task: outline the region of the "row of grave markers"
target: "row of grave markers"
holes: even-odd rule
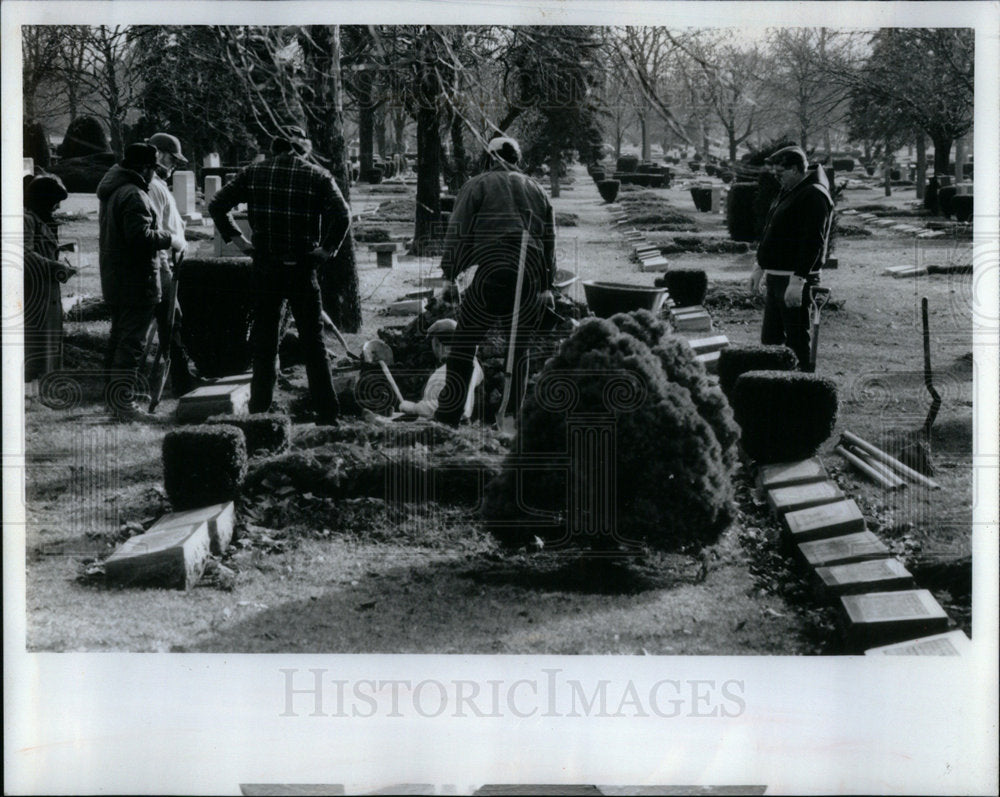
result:
[[[839,212],[841,216],[854,216],[866,224],[899,233],[913,235],[918,239],[930,239],[942,237],[947,233],[943,231],[930,229],[877,216],[872,213],[861,213],[852,209],[847,209]],[[894,278],[902,278],[923,276],[928,273],[926,268],[915,265],[890,266],[881,272],[883,276],[890,276]]]
[[[728,337],[724,335],[703,336],[713,330],[713,323],[710,315],[702,305],[676,307],[667,294],[664,303],[675,331],[687,338],[698,360],[704,365],[709,373],[716,373],[720,351],[729,345]],[[649,242],[642,232],[628,227],[629,218],[616,203],[608,206],[612,213],[613,223],[620,228],[626,240],[631,247],[634,258],[638,261],[640,272],[666,272],[669,268],[669,261],[663,257],[659,247]]]
[[[787,542],[801,560],[813,569],[815,586],[819,594],[837,601],[845,623],[845,636],[850,649],[870,655],[962,655],[972,644],[961,630],[949,630],[949,617],[927,589],[917,589],[912,576],[875,534],[868,530],[860,508],[830,479],[820,459],[814,458],[797,462],[763,466],[758,469],[757,485],[766,495],[768,504],[780,523]]]

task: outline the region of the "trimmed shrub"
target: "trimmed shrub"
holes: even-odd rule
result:
[[[609,180],[605,179],[597,182],[597,186],[600,194],[607,204],[615,201],[621,184],[619,180]]]
[[[670,334],[667,324],[645,309],[614,315],[610,319],[623,333],[631,335],[647,345],[658,358],[668,380],[687,388],[701,416],[710,424],[722,451],[726,466],[730,468],[735,464],[735,444],[739,437],[739,431],[727,399],[715,382],[709,379],[703,364],[698,361],[692,348],[684,337]]]
[[[645,545],[665,550],[681,550],[713,542],[732,519],[732,485],[720,445],[710,425],[699,413],[688,389],[668,379],[657,356],[642,342],[607,320],[593,319],[582,323],[545,365],[525,403],[514,452],[524,452],[526,461],[513,452],[505,461],[503,473],[488,484],[483,510],[488,529],[506,545],[519,546],[538,536],[553,546],[608,551]],[[571,480],[565,467],[543,464],[547,456],[557,461],[576,460]],[[610,535],[599,523],[606,514],[613,514],[616,532]],[[603,440],[608,446],[606,451],[594,450]],[[613,481],[601,481],[608,474],[616,474]],[[585,492],[596,485],[596,494]]]
[[[690,191],[696,209],[702,212],[709,212],[711,209],[711,188],[702,186],[691,186]]]
[[[759,345],[737,346],[731,345],[721,350],[718,365],[718,375],[720,388],[731,401],[734,386],[738,377],[747,372],[760,370],[775,371],[792,371],[798,366],[797,358],[792,350],[784,346],[767,346]]]
[[[98,153],[87,156],[61,160],[50,167],[50,171],[62,180],[68,192],[81,193],[96,193],[97,186],[106,173],[116,162],[116,157],[112,152]]]
[[[606,171],[603,169],[591,169],[590,174],[595,183],[598,183],[606,178]]]
[[[866,174],[870,177],[874,176],[876,167],[870,164],[865,166],[865,170]]]
[[[689,168],[693,171],[699,171],[701,167],[701,161],[689,161],[688,164]]]
[[[616,170],[624,172],[636,172],[639,162],[639,158],[636,156],[629,155],[618,157],[616,164]]]
[[[957,194],[957,187],[953,185],[941,188],[938,192],[938,203],[941,215],[949,219],[953,213],[952,203]]]
[[[211,378],[243,373],[250,367],[252,350],[250,344],[254,301],[252,290],[252,262],[250,258],[185,258],[179,266],[178,300],[184,320],[181,328],[183,343],[201,376]]]
[[[780,191],[780,185],[774,174],[763,172],[759,177],[757,190],[754,196],[753,204],[754,212],[754,239],[759,241],[762,237],[764,226],[768,210]]]
[[[283,451],[289,447],[291,438],[291,420],[287,415],[275,413],[259,413],[248,415],[218,415],[207,418],[204,423],[208,425],[228,425],[239,429],[244,433],[247,455],[250,456]]]
[[[384,227],[366,227],[355,225],[353,227],[354,240],[359,243],[381,243],[390,241],[390,233],[388,229]]]
[[[698,269],[671,269],[664,274],[664,281],[671,298],[677,307],[684,307],[701,304],[707,291],[708,283],[706,271]]]
[[[755,238],[754,201],[758,187],[757,183],[747,182],[737,182],[732,185],[728,194],[726,204],[726,213],[727,227],[730,237],[735,241],[752,242]]]
[[[968,222],[972,220],[973,214],[973,195],[956,195],[951,199],[950,206],[950,210],[959,222]]]
[[[247,449],[243,431],[233,425],[213,424],[192,426],[168,432],[164,437],[162,448],[165,488],[174,510],[182,510],[230,501],[237,498],[247,471]]]
[[[939,209],[938,204],[938,196],[940,189],[940,182],[936,176],[931,176],[928,180],[925,190],[923,202],[924,208],[936,215]]]
[[[78,116],[69,124],[62,142],[56,150],[62,160],[109,152],[110,148],[103,126],[99,120],[92,116]]]
[[[23,157],[32,158],[34,166],[47,170],[51,161],[51,153],[47,135],[43,126],[40,122],[34,121],[23,125]]]
[[[855,164],[854,158],[834,158],[832,161],[832,166],[835,171],[846,171],[848,172],[853,171]]]
[[[821,444],[829,438],[836,422],[838,405],[836,384],[832,380],[813,374],[783,371],[749,371],[738,378],[733,389],[732,402],[736,420],[741,429],[741,442],[748,456],[762,464],[801,460],[814,455]]]

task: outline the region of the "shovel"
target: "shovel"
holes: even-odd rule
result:
[[[810,353],[810,367],[815,370],[817,356],[818,342],[818,333],[820,324],[821,310],[829,301],[831,293],[831,289],[816,286],[811,289],[810,306],[811,330]]]
[[[374,339],[365,342],[362,352],[362,357],[365,362],[372,363],[378,363],[395,396],[400,403],[404,401],[402,394],[388,367],[394,360],[391,348],[383,341]]]
[[[518,330],[519,315],[525,268],[526,255],[529,237],[529,231],[526,226],[522,231],[519,255],[518,267],[507,357],[504,375],[504,386],[501,403],[496,416],[496,426],[498,430],[506,435],[513,435],[516,427],[515,418],[506,416],[506,412],[511,395],[515,355],[516,338]]]
[[[323,325],[327,330],[331,331],[343,347],[347,355],[352,359],[360,361],[362,359],[361,356],[351,351],[345,339],[324,309],[321,313],[321,320]]]

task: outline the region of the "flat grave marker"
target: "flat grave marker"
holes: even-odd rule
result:
[[[389,305],[387,310],[389,315],[416,315],[422,312],[426,305],[426,299],[413,299],[394,302]]]
[[[720,357],[720,351],[716,350],[696,355],[695,359],[702,363],[706,370],[710,374],[718,374],[718,364]]]
[[[835,595],[849,595],[867,592],[910,589],[914,587],[913,577],[900,561],[894,558],[882,558],[867,561],[820,567],[816,569],[816,575],[825,588]]]
[[[376,253],[376,263],[378,268],[393,268],[396,264],[397,243],[393,242],[371,244],[368,250]]]
[[[214,386],[215,385],[250,384],[252,380],[252,372],[241,373],[217,378],[211,381]]]
[[[104,563],[105,576],[109,582],[122,585],[148,585],[187,590],[197,583],[204,571],[210,551],[210,539],[207,520],[186,526],[177,526],[156,531],[149,531],[131,538],[118,547]]]
[[[847,619],[847,639],[859,648],[867,648],[947,631],[948,616],[927,589],[912,590],[869,593],[843,596],[839,600]]]
[[[640,265],[640,271],[644,272],[661,271],[666,269],[669,265],[669,261],[661,256],[658,256],[641,260]]]
[[[706,312],[700,313],[673,315],[673,324],[676,330],[680,332],[707,332],[712,330],[712,319]]]
[[[197,422],[217,414],[247,415],[250,395],[250,384],[245,382],[238,383],[204,385],[181,397],[175,411],[177,419],[184,422]]]
[[[780,515],[838,501],[844,498],[844,494],[838,485],[831,481],[823,481],[777,488],[768,491],[767,500],[773,511]]]
[[[688,344],[697,355],[712,353],[716,353],[729,346],[729,339],[725,334],[701,338],[693,338],[688,340]]]
[[[890,556],[889,550],[876,535],[869,531],[863,531],[801,543],[797,547],[800,554],[808,564],[814,567],[820,567],[845,564]]]
[[[796,485],[769,491],[767,496],[770,504],[773,493],[781,491],[794,491],[818,485],[832,485],[834,489],[825,486],[815,499],[821,502],[786,511],[784,515],[784,527],[793,543],[805,542],[859,532],[866,531],[865,521],[860,509],[853,499],[845,499],[842,492],[831,482],[817,482],[806,485]],[[808,499],[787,492],[782,498],[787,504]],[[780,514],[782,510],[774,509]]]
[[[904,642],[872,648],[865,650],[865,656],[883,656],[906,655],[931,656],[961,656],[971,652],[972,646],[971,642],[962,630],[955,630],[950,632],[914,639]]]
[[[233,501],[190,510],[170,513],[157,520],[147,533],[160,531],[166,529],[191,526],[207,522],[209,535],[211,552],[217,555],[222,555],[228,547],[232,539],[233,533],[235,510]]]
[[[827,471],[820,460],[816,457],[794,462],[772,464],[759,467],[757,479],[757,486],[766,491],[766,490],[818,481],[824,481],[828,479]]]

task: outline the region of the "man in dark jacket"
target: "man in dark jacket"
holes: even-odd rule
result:
[[[454,426],[461,420],[477,347],[493,326],[512,327],[520,245],[523,230],[528,229],[529,236],[517,329],[509,330],[515,341],[515,361],[510,405],[516,416],[527,386],[528,359],[525,331],[539,328],[546,308],[552,306],[552,286],[556,269],[554,212],[546,193],[536,182],[517,169],[521,151],[515,139],[497,136],[487,144],[488,170],[467,181],[457,195],[446,236],[441,265],[445,278],[451,281],[473,265],[478,267],[461,301],[458,318],[446,364],[446,382],[434,419]]]
[[[811,288],[820,282],[820,271],[826,260],[834,206],[825,173],[821,166],[808,171],[806,154],[800,147],[790,146],[775,152],[765,161],[772,166],[782,188],[769,209],[757,255],[757,264],[750,279],[751,291],[758,292],[762,279],[766,277],[765,305],[760,340],[765,345],[785,345],[796,353],[800,370],[811,371],[809,311]]]
[[[111,331],[104,364],[107,372],[106,401],[113,416],[121,420],[140,420],[150,416],[139,404],[138,371],[143,350],[144,338],[154,316],[155,307],[161,298],[158,252],[171,246],[171,234],[159,230],[159,223],[147,192],[156,164],[156,149],[148,144],[132,144],[127,147],[123,161],[109,170],[98,186],[99,210],[99,256],[101,283],[104,299],[111,309]]]
[[[312,147],[302,128],[288,127],[272,143],[272,158],[248,166],[217,193],[208,207],[217,229],[225,241],[235,240],[237,246],[254,257],[255,309],[252,337],[253,365],[249,411],[266,413],[271,405],[275,382],[281,310],[288,298],[303,351],[310,391],[316,407],[318,424],[336,424],[340,408],[333,386],[322,331],[322,301],[316,269],[335,255],[349,233],[350,211],[330,172],[305,160]],[[248,221],[254,237],[252,246],[232,220],[230,212],[241,202],[247,205]]]

